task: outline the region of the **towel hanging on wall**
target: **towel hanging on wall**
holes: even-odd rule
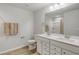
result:
[[[17,35],[18,33],[18,23],[4,23],[4,34],[7,35]]]

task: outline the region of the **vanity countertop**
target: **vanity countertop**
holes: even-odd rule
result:
[[[36,36],[38,36],[49,39],[57,41],[64,43],[69,44],[76,46],[78,46],[79,48],[79,37],[77,36],[72,36],[69,38],[65,38],[64,35],[58,34],[53,34],[49,35],[45,34],[39,34]]]

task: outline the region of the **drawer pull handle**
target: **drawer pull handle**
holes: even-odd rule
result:
[[[55,47],[55,49],[56,49],[56,48]]]
[[[56,54],[55,52],[54,54]]]
[[[62,52],[65,54],[66,54],[66,52]]]

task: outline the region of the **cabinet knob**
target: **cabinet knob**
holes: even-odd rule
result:
[[[65,54],[66,54],[66,52],[62,52]]]
[[[54,54],[56,54],[55,52]]]
[[[54,49],[56,49],[55,47]]]

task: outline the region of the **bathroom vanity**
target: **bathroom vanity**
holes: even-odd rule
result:
[[[46,55],[78,55],[79,53],[79,40],[77,36],[77,38],[75,37],[65,38],[64,35],[58,34],[53,34],[49,35],[45,34],[39,34],[35,36],[35,38],[37,42],[37,51],[39,54]]]
[[[46,34],[37,34],[35,37],[35,38],[37,42],[37,52],[43,55],[78,55],[79,53],[79,4],[74,4],[76,5],[72,5],[67,7],[60,8],[57,10],[55,10],[45,14],[45,21],[43,22],[46,27],[44,26],[46,30],[45,32],[41,32],[44,33],[46,32]],[[68,36],[69,34],[69,38]]]

